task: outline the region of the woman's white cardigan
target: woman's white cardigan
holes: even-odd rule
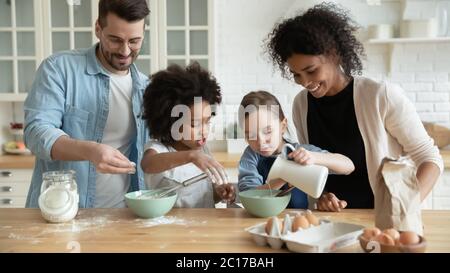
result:
[[[388,157],[397,158],[401,156],[410,156],[417,166],[425,162],[431,162],[435,164],[443,171],[443,161],[438,149],[426,131],[413,105],[405,95],[403,90],[399,86],[384,82],[379,82],[363,77],[354,77],[354,90],[353,95],[357,122],[365,147],[366,161],[370,185],[375,195],[381,189],[379,183],[381,176],[380,168],[383,158]],[[293,121],[296,129],[299,142],[308,144],[307,115],[308,108],[307,95],[307,90],[303,90],[294,98],[293,109]]]

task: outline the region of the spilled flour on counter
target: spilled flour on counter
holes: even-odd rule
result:
[[[43,242],[39,238],[47,237],[46,235],[50,234],[59,233],[80,233],[86,231],[95,231],[108,225],[120,221],[115,221],[109,220],[107,216],[101,216],[97,217],[93,217],[84,219],[76,220],[76,219],[66,223],[49,223],[45,224],[45,228],[35,226],[28,228],[18,228],[14,229],[14,233],[10,233],[8,237],[9,239],[30,241],[31,244],[37,244]]]
[[[25,240],[30,241],[31,244],[37,244],[42,242],[34,237],[26,236],[13,233],[10,233],[8,237],[10,239],[21,240]]]
[[[150,227],[162,225],[167,225],[171,224],[176,225],[185,225],[185,226],[189,225],[198,224],[198,222],[196,221],[181,219],[174,216],[160,216],[160,217],[149,219],[137,219],[133,221],[139,226],[137,227]],[[205,224],[207,222],[202,220],[201,224]]]
[[[57,236],[66,236],[62,233],[103,232],[104,228],[113,227],[113,223],[128,224],[136,228],[148,228],[163,225],[180,225],[184,226],[197,225],[195,226],[207,224],[207,220],[199,221],[182,219],[174,216],[165,216],[149,219],[135,219],[126,221],[122,220],[112,220],[110,215],[96,216],[89,217],[85,214],[83,215],[84,219],[75,219],[69,222],[63,223],[47,223],[43,225],[28,227],[24,227],[2,226],[3,229],[7,229],[11,228],[11,232],[8,237],[10,239],[27,241],[32,244],[37,244],[49,240],[54,233]]]
[[[78,233],[89,230],[93,230],[101,228],[113,223],[117,222],[119,221],[115,221],[109,220],[108,216],[100,216],[96,217],[77,220],[75,219],[67,223],[55,224],[49,224],[47,228],[42,231],[40,234],[65,232]]]

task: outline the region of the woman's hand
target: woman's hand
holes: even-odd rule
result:
[[[229,204],[234,202],[236,197],[235,188],[232,184],[223,184],[221,185],[217,185],[215,188],[216,193],[220,199],[225,201]]]
[[[307,150],[303,148],[300,148],[288,154],[288,157],[292,159],[297,163],[303,165],[308,165],[315,164],[317,160],[315,154],[315,153],[308,151]]]
[[[340,200],[332,193],[324,193],[319,199],[317,203],[317,209],[321,211],[325,211],[338,212],[345,208],[347,206],[347,202],[344,200]]]
[[[192,151],[189,156],[191,162],[199,168],[208,175],[212,182],[219,185],[228,183],[228,178],[223,167],[215,159],[210,156],[199,150],[200,151]]]

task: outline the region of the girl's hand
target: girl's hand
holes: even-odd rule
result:
[[[303,165],[308,165],[315,164],[317,160],[316,161],[316,156],[311,152],[303,148],[300,148],[288,154],[288,157],[292,159],[297,163]]]
[[[332,193],[324,193],[319,199],[317,205],[317,209],[321,211],[325,211],[338,212],[345,208],[347,206],[347,202],[344,200],[340,200]]]
[[[220,199],[225,201],[229,204],[234,202],[236,197],[235,188],[232,184],[223,184],[221,185],[217,185],[215,188],[215,190]]]
[[[210,156],[201,151],[192,151],[189,157],[191,162],[199,168],[208,175],[212,182],[219,185],[228,183],[228,178],[223,167],[216,160]]]

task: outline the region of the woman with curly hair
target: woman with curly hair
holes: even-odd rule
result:
[[[334,4],[322,3],[311,8],[302,14],[278,23],[269,35],[267,41],[267,50],[273,62],[286,78],[293,78],[295,82],[305,88],[295,98],[293,105],[293,119],[300,143],[311,144],[335,153],[339,153],[348,157],[354,162],[355,170],[352,174],[345,176],[329,176],[324,192],[317,202],[317,209],[328,211],[339,211],[344,208],[346,202],[348,208],[374,208],[374,198],[381,189],[379,171],[384,157],[410,156],[417,166],[416,175],[422,201],[428,195],[443,169],[442,159],[437,148],[426,132],[413,105],[407,98],[401,88],[390,83],[377,81],[361,76],[362,64],[360,57],[364,55],[363,45],[353,36],[357,27],[346,11]]]
[[[215,202],[222,200],[233,201],[235,197],[235,192],[233,186],[227,183],[227,176],[223,168],[215,159],[211,157],[205,145],[208,134],[214,106],[220,103],[222,98],[220,88],[215,79],[196,62],[185,68],[175,65],[171,65],[165,70],[160,71],[151,76],[151,81],[144,93],[144,116],[149,127],[151,140],[145,145],[145,151],[141,164],[142,168],[146,174],[146,183],[149,189],[154,189],[172,186],[203,173],[208,174],[209,178],[178,190],[178,197],[175,207],[214,207]]]

